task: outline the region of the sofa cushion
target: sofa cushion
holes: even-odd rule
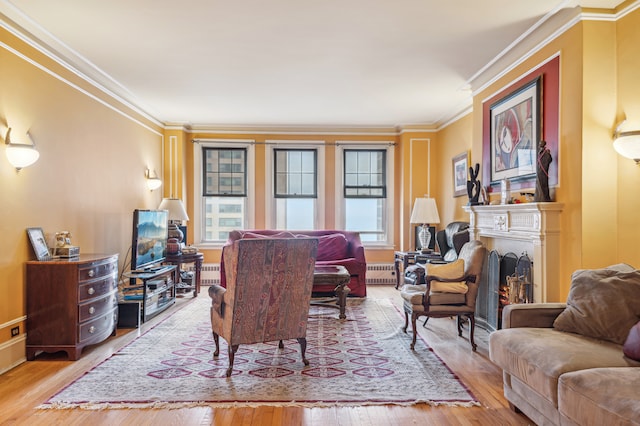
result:
[[[422,265],[425,269],[425,275],[436,276],[441,278],[452,279],[458,278],[464,276],[464,262],[461,258],[450,263],[440,264],[426,264]],[[465,282],[449,282],[431,281],[431,292],[440,293],[454,293],[467,294],[468,288]]]
[[[567,301],[567,308],[556,319],[553,325],[557,330],[575,333],[594,338],[607,340],[622,345],[625,341],[632,326],[640,320],[640,271],[634,269],[628,265],[620,264],[602,269],[590,270],[579,270],[573,273],[572,282]]]
[[[626,340],[623,347],[623,353],[628,357],[637,361],[640,361],[640,322],[632,327]]]
[[[349,256],[348,251],[349,242],[343,234],[337,234],[337,233],[317,237],[319,241],[317,259],[322,261],[339,259],[343,259]],[[309,237],[305,235],[297,235],[300,236]]]
[[[576,424],[609,425],[624,425],[639,424],[640,414],[640,392],[638,392],[638,383],[640,383],[640,369],[633,367],[627,368],[598,368],[568,373],[561,376],[559,382],[559,400],[558,407],[562,417],[570,420]]]
[[[561,375],[568,372],[599,367],[619,367],[640,366],[640,363],[623,356],[621,346],[607,341],[594,339],[576,334],[562,332],[551,328],[512,328],[499,330],[491,334],[489,339],[490,359],[507,373],[517,377],[557,407],[558,380]]]

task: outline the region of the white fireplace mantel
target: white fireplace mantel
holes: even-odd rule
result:
[[[514,252],[517,256],[526,253],[533,263],[534,302],[547,302],[549,286],[558,286],[560,267],[560,214],[563,208],[563,203],[545,202],[543,203],[533,203],[490,205],[464,206],[464,210],[469,214],[470,230],[470,238],[482,241],[489,250],[497,250],[502,256],[507,252]]]

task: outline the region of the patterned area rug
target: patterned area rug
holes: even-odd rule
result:
[[[171,408],[200,405],[223,406],[295,405],[311,407],[345,405],[415,404],[420,403],[468,406],[479,405],[469,390],[424,342],[419,342],[415,352],[409,349],[410,335],[402,333],[403,318],[388,299],[348,299],[347,320],[337,320],[338,309],[311,306],[307,336],[309,366],[305,367],[301,360],[298,343],[294,340],[285,341],[285,349],[278,349],[277,342],[252,345],[241,345],[236,355],[233,373],[230,378],[224,377],[228,361],[226,344],[222,338],[220,359],[213,360],[212,355],[214,348],[209,319],[210,298],[198,297],[112,356],[57,393],[38,408],[76,408],[93,409],[116,408]]]

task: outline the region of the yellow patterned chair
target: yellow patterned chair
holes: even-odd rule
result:
[[[239,345],[266,342],[279,340],[282,349],[282,341],[288,339],[297,339],[300,345],[303,363],[308,366],[306,355],[306,332],[318,240],[311,238],[299,238],[295,239],[240,239],[225,247],[224,254],[226,281],[226,289],[215,284],[208,289],[212,301],[211,312],[211,321],[215,347],[214,357],[219,356],[219,336],[223,337],[228,345],[229,364],[226,375],[231,376],[233,369],[234,357]]]

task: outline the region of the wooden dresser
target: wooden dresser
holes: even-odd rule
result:
[[[115,333],[118,311],[117,293],[118,287],[118,254],[86,254],[72,259],[58,259],[47,261],[29,261],[26,266],[27,291],[26,352],[27,360],[34,360],[38,351],[51,352],[66,351],[70,360],[77,360],[85,346],[98,343]]]

